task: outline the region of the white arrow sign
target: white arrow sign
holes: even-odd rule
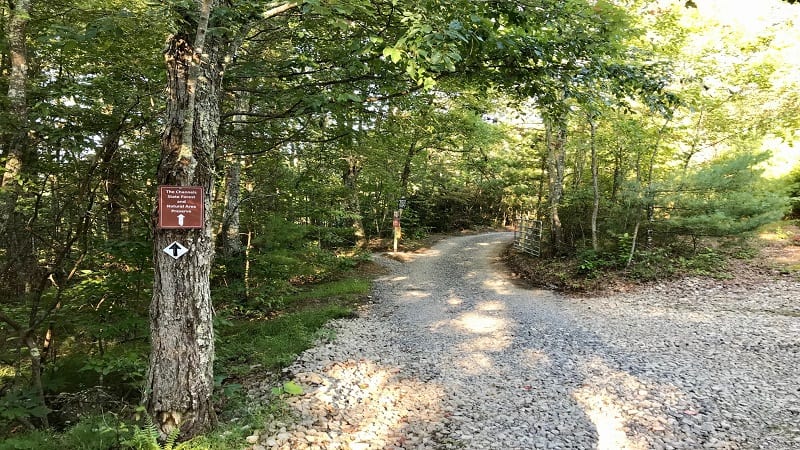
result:
[[[179,226],[183,226],[184,225],[184,221],[185,217],[183,214],[179,214],[177,217]]]
[[[176,241],[170,244],[170,245],[163,249],[163,251],[176,260],[188,252],[188,249]]]

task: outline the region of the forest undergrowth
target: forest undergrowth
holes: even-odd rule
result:
[[[503,254],[503,259],[512,277],[526,287],[550,289],[569,295],[600,295],[616,292],[631,291],[644,284],[679,279],[683,277],[705,277],[721,279],[760,277],[772,275],[787,275],[800,277],[800,228],[797,221],[787,220],[765,226],[755,233],[740,237],[712,238],[684,241],[676,240],[672,245],[650,250],[639,251],[629,265],[627,259],[628,249],[620,249],[598,253],[585,251],[569,257],[543,258],[532,257],[509,246]]]

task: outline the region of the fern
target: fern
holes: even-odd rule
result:
[[[160,433],[157,427],[150,416],[146,414],[144,416],[144,425],[141,427],[134,427],[132,438],[123,444],[137,450],[176,450],[175,445],[179,435],[180,430],[176,428],[171,431],[162,445],[159,441]]]

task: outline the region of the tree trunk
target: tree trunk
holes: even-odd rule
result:
[[[191,438],[207,430],[217,422],[212,403],[214,343],[210,289],[210,272],[214,251],[212,232],[213,163],[220,119],[219,105],[222,74],[221,41],[206,38],[209,16],[215,0],[202,0],[194,44],[189,43],[189,33],[179,33],[170,38],[165,55],[168,79],[166,127],[162,136],[161,155],[157,178],[160,185],[199,186],[203,188],[204,213],[201,229],[156,229],[154,236],[154,275],[153,297],[150,309],[150,322],[152,347],[147,382],[147,409],[163,439],[178,428],[181,440]],[[176,241],[188,249],[186,254],[177,259],[162,251]]]
[[[30,16],[30,0],[16,0],[10,3],[12,8],[7,29],[11,67],[8,82],[7,100],[9,109],[8,116],[10,123],[4,125],[8,130],[4,135],[5,162],[0,180],[0,246],[5,252],[8,261],[0,274],[0,294],[10,297],[18,297],[29,292],[37,263],[27,220],[17,208],[29,168],[35,157],[30,140],[27,101],[28,63],[26,43],[27,26]]]
[[[225,198],[221,232],[220,237],[222,241],[222,254],[228,258],[240,256],[244,253],[240,232],[240,205],[242,158],[238,155],[230,155],[227,159],[225,179]],[[249,100],[243,92],[237,99],[237,111],[249,111]],[[242,128],[240,121],[245,118],[241,115],[236,115],[234,119],[234,129],[238,130]]]
[[[610,197],[611,203],[615,202],[617,198],[617,194],[621,184],[622,169],[623,157],[623,147],[618,147],[615,153],[614,158],[614,167],[612,179],[612,185]]]
[[[366,237],[366,233],[364,228],[360,210],[360,202],[357,182],[358,176],[361,170],[361,165],[357,157],[346,157],[347,166],[342,177],[344,185],[347,190],[348,199],[347,200],[347,212],[352,215],[352,226],[355,238],[355,248],[365,248],[367,243]]]
[[[559,215],[560,204],[563,197],[563,187],[565,172],[565,161],[566,125],[562,119],[556,124],[548,125],[548,166],[550,189],[550,212],[552,243],[552,247],[554,255],[558,255],[562,253],[564,249],[564,241],[563,230]],[[558,129],[553,131],[553,125]]]
[[[222,251],[223,255],[230,258],[239,256],[243,253],[244,249],[242,245],[240,233],[240,215],[239,211],[240,199],[241,175],[241,164],[238,156],[231,156],[227,162],[225,177],[225,198],[222,229],[220,235],[222,242]]]
[[[15,207],[16,198],[20,190],[20,178],[29,153],[27,94],[27,73],[28,69],[27,50],[25,45],[27,28],[30,15],[30,0],[17,0],[12,2],[12,9],[7,31],[11,64],[7,94],[9,105],[9,118],[15,122],[11,124],[10,140],[8,144],[5,165],[0,187],[8,196],[5,200],[3,221],[5,222],[13,211]]]
[[[29,169],[36,157],[31,142],[27,102],[28,66],[28,57],[26,45],[27,29],[30,18],[30,0],[14,0],[9,2],[11,10],[6,32],[9,46],[10,70],[7,95],[9,124],[5,124],[9,131],[4,136],[5,161],[0,186],[0,244],[7,260],[0,270],[0,297],[5,300],[28,301],[31,306],[29,317],[29,326],[24,327],[0,311],[0,322],[5,322],[17,331],[20,342],[28,348],[31,367],[31,384],[37,394],[39,405],[46,406],[41,377],[42,359],[38,343],[35,338],[36,329],[39,323],[38,309],[42,296],[42,290],[37,288],[37,282],[43,281],[43,273],[38,264],[36,252],[28,221],[18,209],[18,204]],[[45,427],[49,426],[47,416],[43,416],[42,423]]]
[[[400,180],[401,196],[407,195],[408,188],[408,184],[410,179],[411,171],[411,167],[414,157],[419,151],[416,145],[416,141],[409,146],[404,162],[403,171],[402,169]]]
[[[593,192],[593,206],[591,218],[591,231],[592,247],[595,252],[599,251],[598,233],[597,226],[597,221],[599,210],[600,197],[599,184],[599,176],[598,161],[596,145],[596,126],[593,120],[590,118],[590,138],[591,160],[591,165]]]
[[[659,131],[650,156],[647,179],[648,186],[647,187],[645,209],[645,213],[647,221],[646,238],[645,248],[650,249],[653,245],[653,228],[655,220],[655,197],[653,177],[655,163],[662,138],[672,117],[668,117],[665,121]]]
[[[108,135],[103,144],[103,153],[102,158],[103,170],[102,175],[107,197],[106,204],[106,221],[107,235],[109,239],[121,239],[123,234],[122,197],[122,171],[117,159],[122,128],[122,125],[118,129]]]

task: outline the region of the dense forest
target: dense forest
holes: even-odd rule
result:
[[[369,251],[390,249],[395,211],[403,198],[402,242],[435,233],[513,226],[522,217],[543,223],[542,258],[579,258],[586,267],[635,267],[645,261],[696,253],[707,237],[736,241],[764,224],[800,214],[800,167],[796,148],[800,127],[800,7],[787,1],[738,2],[739,13],[721,1],[561,0],[297,0],[9,0],[0,7],[0,172],[0,436],[27,436],[15,448],[49,448],[29,436],[60,443],[51,433],[74,429],[100,439],[96,421],[81,429],[71,409],[119,412],[114,443],[84,448],[119,448],[122,438],[128,417],[144,416],[158,437],[187,439],[210,431],[225,411],[221,398],[235,389],[237,350],[230,345],[238,331],[279,314],[291,296],[316,283],[335,282],[369,257]],[[198,226],[163,226],[160,186],[199,187]],[[297,316],[282,325],[312,339]],[[338,305],[312,321],[350,314]],[[282,361],[291,360],[294,346],[280,342]]]

